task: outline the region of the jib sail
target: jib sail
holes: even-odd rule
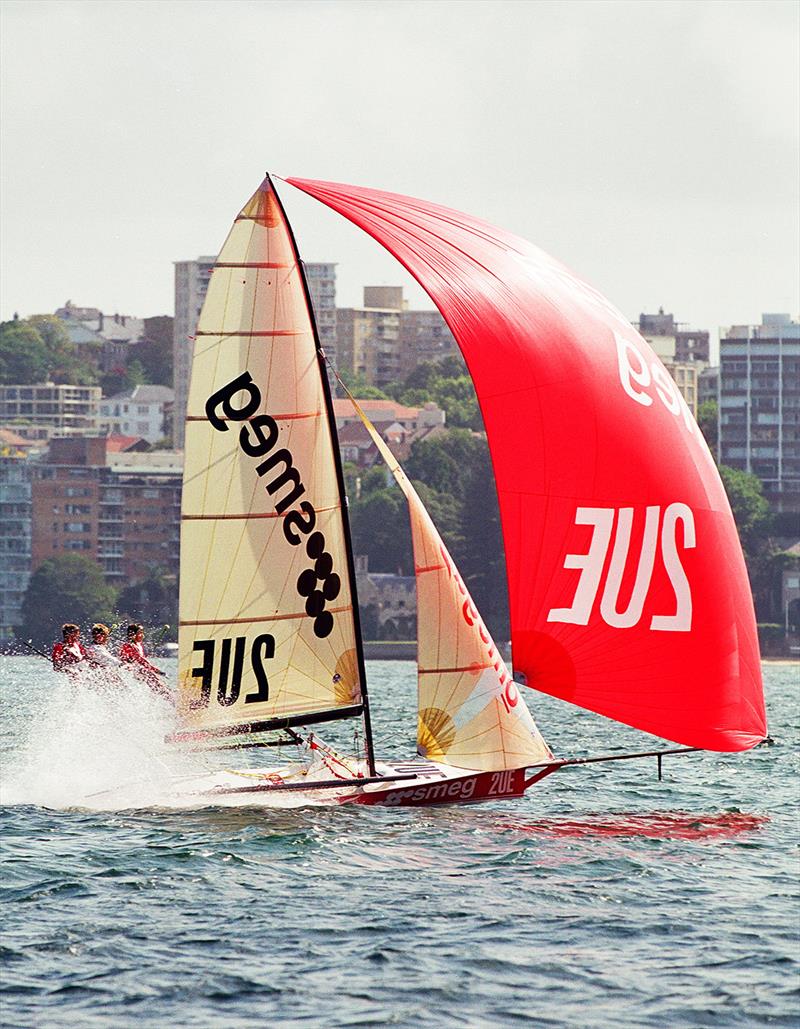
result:
[[[217,730],[346,709],[360,704],[362,695],[343,520],[330,425],[311,318],[293,240],[268,178],[239,214],[216,262],[197,329],[188,402],[182,512],[179,659],[180,704],[186,728]]]
[[[417,588],[418,682],[418,752],[424,757],[463,768],[485,771],[512,769],[546,760],[552,756],[489,633],[435,525],[394,455],[354,399],[353,404],[406,498],[409,506]]]
[[[752,596],[731,510],[713,460],[693,418],[664,366],[627,320],[599,293],[526,240],[469,215],[409,197],[339,184],[289,178],[289,182],[352,220],[393,253],[426,289],[453,331],[467,362],[483,414],[495,473],[506,553],[515,669],[525,672],[530,686],[678,743],[716,750],[743,750],[758,744],[767,733]]]

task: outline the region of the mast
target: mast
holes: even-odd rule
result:
[[[344,531],[347,566],[352,603],[352,613],[354,624],[357,661],[360,680],[366,753],[369,775],[376,776],[374,749],[360,617],[348,505],[331,392],[325,362],[325,354],[320,342],[319,333],[312,302],[304,263],[300,256],[293,228],[286,214],[284,207],[268,172],[265,176],[270,185],[284,219],[297,261],[313,334],[331,438],[336,476],[341,503],[341,515]]]

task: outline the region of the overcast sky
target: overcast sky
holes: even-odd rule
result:
[[[431,199],[480,216],[525,236],[584,276],[632,318],[662,306],[696,328],[759,321],[762,311],[798,312],[798,121],[798,5],[793,2],[381,2],[138,2],[7,1],[2,4],[2,317],[48,312],[67,301],[140,316],[173,312],[173,261],[217,252],[238,209],[266,171],[366,185]],[[361,285],[408,281],[398,264],[332,212],[287,187],[282,190],[304,259],[339,262],[338,304],[359,305]]]

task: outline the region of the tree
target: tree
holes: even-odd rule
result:
[[[486,451],[486,441],[464,429],[454,429],[432,439],[426,439],[413,444],[409,458],[405,466],[406,473],[412,478],[421,480],[438,492],[452,495],[459,501],[463,500],[471,466],[481,453]]]
[[[3,385],[40,383],[46,380],[49,367],[49,361],[47,348],[41,335],[35,327],[24,321],[15,320],[3,323],[0,327],[0,381]]]
[[[174,575],[169,575],[159,568],[154,568],[146,579],[125,588],[120,592],[116,603],[119,621],[128,622],[134,621],[149,625],[168,626],[171,631],[164,631],[164,638],[175,640],[176,632],[178,610],[178,585]]]
[[[172,386],[173,380],[173,318],[169,316],[158,316],[145,319],[145,334],[143,338],[132,345],[130,351],[131,356],[141,363],[146,382],[168,386]]]
[[[61,319],[53,315],[35,315],[27,320],[40,334],[44,342],[48,356],[48,379],[58,384],[94,385],[97,381],[97,373],[96,366],[82,358],[78,349],[71,341],[65,324]]]
[[[368,555],[370,571],[412,574],[413,566],[408,509],[405,499],[397,487],[372,492],[353,504],[350,514],[355,553]]]
[[[758,619],[766,622],[773,612],[776,549],[770,536],[772,517],[768,502],[763,496],[761,482],[755,475],[720,464],[719,471],[730,502],[746,561]]]
[[[461,509],[461,528],[463,543],[453,554],[475,603],[492,634],[498,640],[508,639],[510,634],[505,553],[494,476],[487,445],[484,440],[479,440],[483,445],[471,463]]]
[[[101,378],[101,384],[104,396],[114,396],[120,393],[127,392],[144,382],[145,377],[143,368],[140,362],[134,358],[126,365],[118,365],[113,368]]]
[[[363,376],[357,373],[342,371],[339,375],[352,396],[358,399],[388,399],[387,394],[377,387],[367,383]]]
[[[60,635],[60,627],[66,620],[87,626],[95,621],[112,622],[117,592],[105,582],[101,567],[90,558],[75,553],[47,559],[32,575],[22,605],[22,623],[17,634],[24,639],[31,639],[39,646],[47,645]]]
[[[718,440],[718,406],[716,400],[710,399],[705,401],[699,406],[697,420],[700,428],[712,453],[716,451]]]
[[[768,501],[763,497],[762,485],[757,476],[725,465],[720,465],[719,470],[733,513],[740,539],[745,553],[755,555],[761,545],[768,536],[770,529],[771,517]]]

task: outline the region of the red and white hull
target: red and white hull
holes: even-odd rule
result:
[[[372,783],[358,788],[351,797],[342,798],[343,803],[352,802],[370,805],[397,806],[426,806],[470,803],[519,797],[525,790],[525,768],[499,771],[478,772],[422,760],[389,764],[381,763],[381,772],[387,775],[414,775],[415,779]]]

